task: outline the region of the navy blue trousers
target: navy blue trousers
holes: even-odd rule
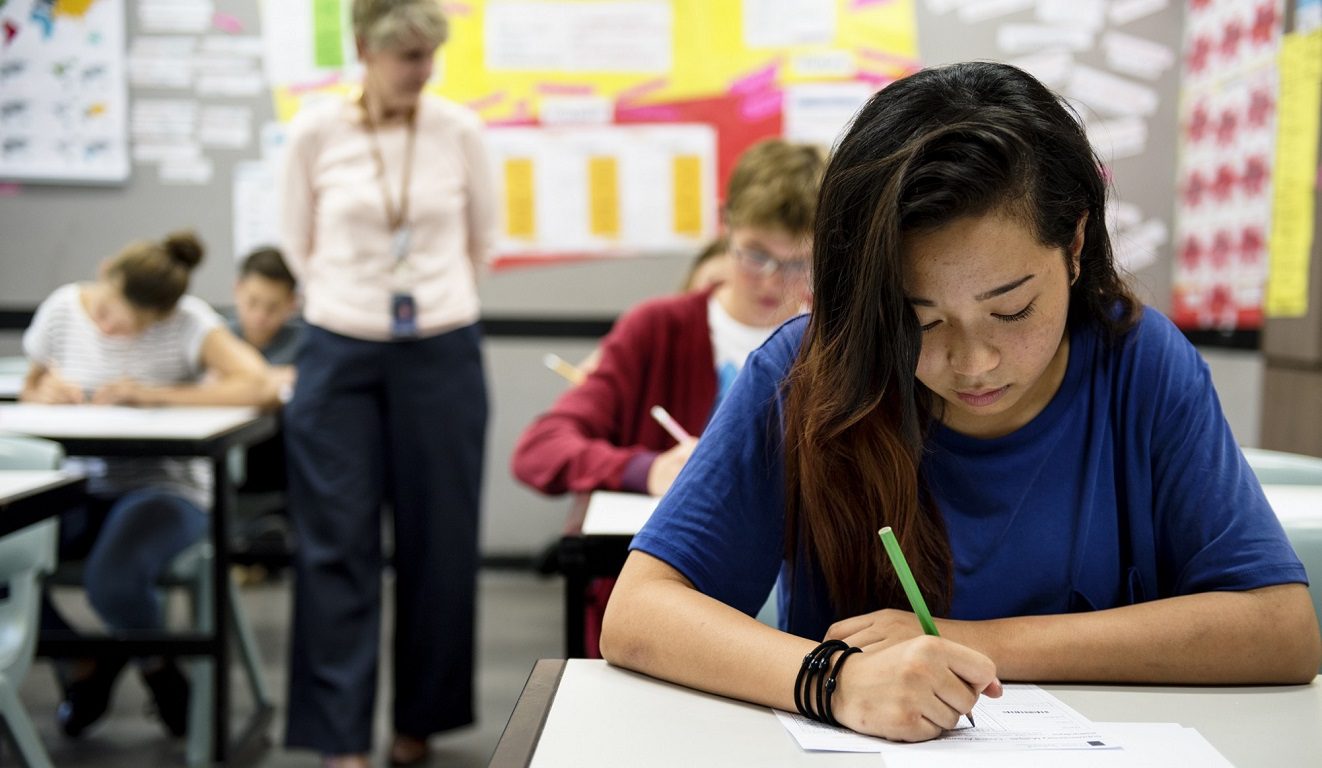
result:
[[[394,728],[417,739],[473,722],[475,598],[480,497],[488,405],[477,325],[431,337],[394,343],[357,340],[312,327],[300,356],[295,392],[284,413],[291,517],[298,538],[286,745],[331,754],[363,753],[371,750],[380,632],[382,503],[393,510],[395,549]]]
[[[91,605],[107,626],[114,630],[159,629],[165,626],[157,580],[178,554],[208,533],[208,513],[174,491],[148,486],[116,497],[90,497],[86,505],[61,515],[59,553],[60,562],[84,560],[83,582]],[[43,627],[72,631],[72,627],[62,616],[48,598],[43,603]]]

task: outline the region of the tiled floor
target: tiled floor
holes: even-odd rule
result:
[[[480,578],[479,615],[478,725],[433,740],[433,766],[485,766],[536,658],[563,657],[562,581],[523,572],[485,570]],[[116,689],[112,711],[78,741],[69,741],[57,732],[53,714],[59,698],[50,665],[38,660],[22,687],[22,696],[56,767],[64,768],[101,767],[108,768],[183,765],[184,743],[167,739],[155,717],[144,714],[148,699],[136,673],[124,674]],[[288,578],[273,584],[244,588],[242,599],[262,654],[265,679],[278,705],[275,722],[270,732],[272,746],[250,765],[272,768],[318,765],[317,756],[306,752],[288,752],[279,747],[283,733],[290,584]],[[377,698],[378,764],[384,765],[384,746],[389,736],[389,694],[382,686]],[[247,689],[235,668],[234,681],[235,715],[248,711]],[[383,665],[388,663],[389,641],[383,647]]]

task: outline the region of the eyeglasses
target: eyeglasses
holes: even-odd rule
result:
[[[760,250],[739,248],[731,248],[737,263],[744,269],[752,274],[764,277],[769,277],[781,270],[786,280],[796,280],[805,279],[811,274],[811,263],[809,259],[778,259]]]

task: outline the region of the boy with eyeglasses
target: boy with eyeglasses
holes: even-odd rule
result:
[[[690,455],[697,440],[678,442],[649,414],[659,404],[691,435],[699,435],[746,359],[780,324],[803,311],[809,301],[811,240],[819,184],[826,162],[819,148],[773,139],[754,144],[740,158],[729,180],[723,217],[734,265],[728,279],[710,289],[646,301],[625,313],[602,342],[600,363],[583,384],[568,390],[524,431],[511,458],[515,478],[543,494],[608,490],[661,495],[670,487]],[[612,581],[590,588],[587,635],[588,656],[595,658],[597,630]]]

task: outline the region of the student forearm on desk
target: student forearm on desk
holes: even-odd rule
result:
[[[794,712],[793,690],[799,660],[818,643],[778,631],[697,591],[664,563],[635,552],[629,559],[615,587],[605,615],[600,642],[601,654],[611,663],[700,689]]]
[[[116,390],[112,384],[105,391],[111,395],[106,400],[128,404],[153,406],[176,405],[239,405],[271,407],[279,403],[277,386],[273,380],[263,377],[236,376],[197,384],[169,386],[124,385],[126,389]]]
[[[1239,592],[1222,591],[1175,597],[1096,612],[977,621],[937,620],[941,636],[980,651],[994,660],[1002,679],[1039,682],[1068,681],[1209,684],[1270,683],[1306,683],[1316,676],[1322,652],[1317,623],[1306,588],[1299,583]],[[883,611],[840,622],[827,635],[855,644],[904,639],[922,631],[913,615],[900,611]]]
[[[803,658],[818,642],[777,631],[701,593],[669,565],[641,552],[631,552],[607,608],[600,644],[603,656],[612,663],[697,689],[793,712],[796,678]],[[861,732],[909,742],[932,738],[956,724],[960,715],[971,709],[980,691],[999,696],[1000,688],[992,662],[981,654],[941,638],[920,637],[900,646],[867,648],[843,669],[831,708],[841,724]]]

